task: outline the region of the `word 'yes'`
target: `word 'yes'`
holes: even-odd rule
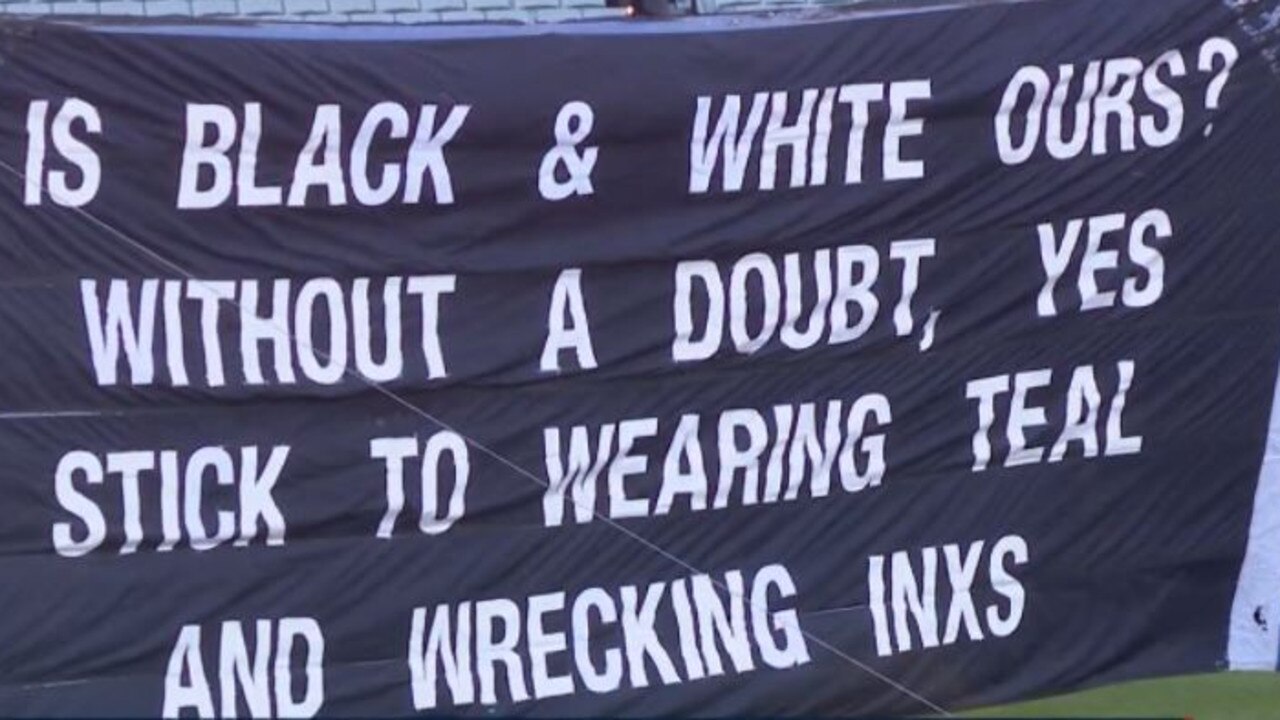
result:
[[[1153,208],[1129,220],[1123,212],[1070,220],[1058,231],[1052,222],[1038,225],[1040,253],[1045,279],[1037,300],[1037,312],[1040,317],[1056,316],[1059,310],[1055,295],[1059,281],[1078,256],[1076,288],[1081,312],[1112,308],[1119,302],[1125,307],[1138,308],[1152,306],[1164,294],[1166,262],[1162,250],[1152,240],[1166,241],[1174,235],[1172,221],[1165,211]],[[1124,252],[1131,268],[1122,269],[1119,250],[1104,248],[1109,236],[1128,230]],[[1098,280],[1125,274],[1123,282],[1112,286]]]

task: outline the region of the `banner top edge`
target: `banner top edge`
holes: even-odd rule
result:
[[[200,20],[187,23],[168,18],[99,17],[13,18],[0,20],[0,34],[19,34],[41,30],[68,30],[110,34],[236,39],[303,41],[396,42],[431,40],[488,39],[542,36],[592,36],[609,35],[646,36],[771,29],[838,22],[846,22],[951,12],[985,6],[1040,3],[1048,0],[927,0],[923,2],[894,4],[868,3],[841,8],[802,8],[747,14],[724,14],[683,17],[653,22],[616,19],[604,19],[550,23],[434,23],[415,25],[393,25],[373,23],[309,23],[304,21]]]

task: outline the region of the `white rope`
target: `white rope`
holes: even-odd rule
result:
[[[472,447],[543,488],[547,488],[550,484],[498,452],[382,385],[348,368],[343,372],[378,393],[443,430],[456,434]],[[944,717],[954,717],[948,710],[919,693],[851,656],[823,639],[804,629],[797,622],[797,627],[804,637],[882,682]],[[577,505],[576,494],[566,493],[574,505],[589,511],[593,516],[629,538],[693,574],[707,575],[715,585],[732,598],[733,593],[718,579],[599,512],[595,508]],[[80,207],[58,203],[138,251],[196,283],[205,282],[175,262],[171,261],[112,225]],[[276,325],[281,335],[292,340],[305,342],[305,347],[328,360],[328,354],[312,346],[305,340]],[[35,184],[1,158],[0,166],[20,181]],[[240,309],[238,302],[212,291],[212,295]],[[41,192],[56,200],[46,188],[40,188]],[[750,605],[751,599],[744,595],[738,598]]]

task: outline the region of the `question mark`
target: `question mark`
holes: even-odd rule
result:
[[[1218,109],[1221,94],[1232,69],[1240,56],[1238,50],[1232,42],[1224,38],[1216,37],[1205,41],[1200,50],[1198,62],[1198,69],[1203,72],[1212,72],[1219,56],[1223,61],[1223,66],[1206,87],[1205,106],[1207,110],[1213,111]],[[1207,138],[1213,130],[1213,122],[1208,122],[1203,133]]]

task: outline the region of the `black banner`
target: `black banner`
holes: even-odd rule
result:
[[[0,568],[0,715],[368,716],[421,714],[640,715],[935,713],[1135,677],[1276,665],[1280,630],[1280,466],[1266,453],[1280,352],[1280,69],[1274,5],[1189,0],[1058,0],[903,11],[520,28],[429,28],[10,23],[0,25]]]

